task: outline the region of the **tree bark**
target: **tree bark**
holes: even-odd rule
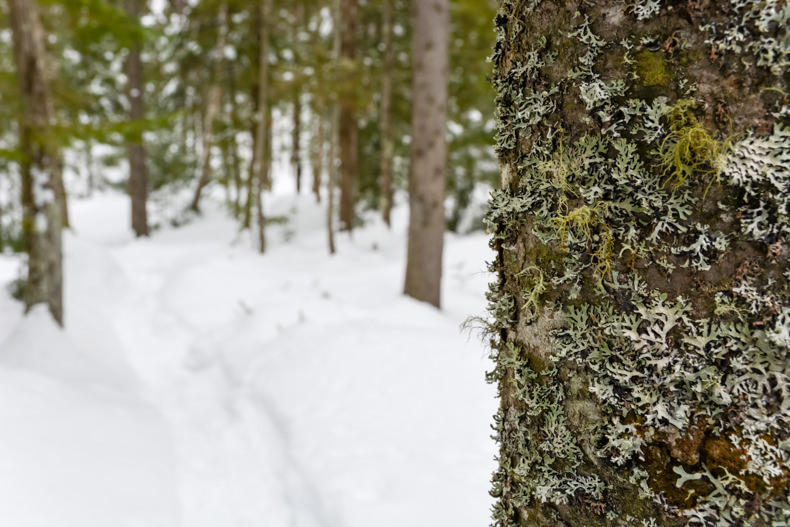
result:
[[[380,207],[383,219],[387,226],[391,225],[391,214],[393,195],[393,168],[394,146],[392,131],[392,100],[394,57],[394,52],[392,39],[393,27],[391,0],[384,0],[382,7],[382,16],[384,55],[381,95],[381,155],[380,178]]]
[[[50,80],[46,62],[45,36],[39,18],[36,2],[32,0],[9,0],[11,26],[13,34],[14,55],[22,105],[19,123],[20,147],[23,159],[20,167],[22,183],[23,229],[28,257],[28,273],[24,296],[27,311],[37,304],[46,304],[53,317],[59,324],[63,324],[62,273],[62,229],[64,219],[62,205],[65,196],[58,193],[63,187],[60,154],[57,147],[57,139],[52,135],[51,124],[55,117],[50,88]]]
[[[341,43],[340,54],[340,65],[342,72],[342,96],[340,114],[339,144],[341,165],[340,170],[340,230],[353,231],[355,198],[358,172],[358,128],[355,109],[355,91],[353,87],[355,72],[357,9],[357,0],[342,0],[340,12]]]
[[[143,142],[143,134],[139,127],[144,117],[144,89],[141,53],[141,44],[136,37],[130,47],[126,62],[127,86],[127,95],[129,103],[129,119],[134,129],[127,143],[127,147],[129,162],[129,192],[131,200],[131,225],[137,237],[149,236],[149,230],[147,216],[147,193],[146,154]],[[128,15],[133,23],[138,24],[140,16],[140,0],[125,0],[125,7]]]
[[[219,8],[219,14],[218,19],[219,27],[217,43],[215,49],[214,79],[209,92],[203,124],[201,141],[202,149],[201,173],[195,193],[190,207],[193,211],[198,212],[201,195],[203,190],[210,181],[211,171],[211,153],[214,143],[214,123],[219,113],[222,100],[222,86],[221,79],[223,72],[224,59],[227,31],[227,3],[222,3]]]
[[[404,293],[440,308],[443,241],[445,226],[444,204],[447,156],[447,143],[446,139],[449,62],[449,4],[447,0],[415,0],[413,108],[412,119],[412,145],[409,183],[410,201],[410,213],[406,277]]]
[[[298,195],[301,191],[302,167],[300,142],[301,144],[301,113],[302,109],[301,98],[301,94],[298,90],[294,98],[293,110],[292,135],[292,148],[291,163],[294,168],[294,172],[296,181],[296,189]]]
[[[261,0],[259,4],[260,13],[259,30],[260,47],[259,52],[259,69],[256,123],[256,132],[254,140],[254,153],[253,170],[255,185],[254,191],[258,232],[258,249],[262,255],[265,251],[265,220],[262,195],[267,182],[267,151],[268,139],[267,135],[268,117],[268,78],[269,28],[271,8],[271,0]]]
[[[315,143],[312,167],[313,173],[312,191],[316,199],[316,203],[321,203],[321,183],[325,150],[324,131],[324,120],[321,114],[318,112],[315,116],[315,124],[314,145]]]
[[[696,526],[785,524],[790,516],[790,268],[787,241],[790,237],[790,111],[788,104],[788,12],[771,3],[713,2],[568,2],[503,0],[495,22],[499,36],[492,58],[497,99],[497,145],[503,187],[493,193],[486,222],[493,237],[495,282],[490,285],[488,327],[496,366],[489,379],[497,384],[502,406],[495,419],[499,466],[493,477],[494,526]]]

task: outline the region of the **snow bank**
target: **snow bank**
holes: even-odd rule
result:
[[[58,328],[44,307],[33,310],[14,330],[0,349],[0,518],[1,527],[172,527],[179,524],[172,445],[168,429],[158,413],[127,388],[129,378],[95,360],[76,345],[69,336]]]

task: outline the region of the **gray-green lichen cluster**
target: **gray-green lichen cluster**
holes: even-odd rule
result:
[[[495,419],[496,438],[501,444],[500,466],[494,477],[494,525],[790,525],[790,271],[787,263],[790,235],[790,106],[787,92],[790,79],[790,2],[733,0],[715,13],[707,2],[668,3],[652,0],[620,5],[606,2],[562,3],[504,0],[497,19],[498,41],[492,58],[498,109],[497,147],[502,165],[503,189],[493,192],[486,221],[499,256],[490,268],[499,275],[488,295],[496,367],[489,379],[497,384],[504,404]],[[759,94],[720,98],[708,84],[751,75]]]

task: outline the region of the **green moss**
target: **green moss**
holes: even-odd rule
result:
[[[636,72],[642,80],[644,86],[666,85],[671,78],[667,68],[666,60],[663,54],[645,50],[635,55],[636,60],[635,64]]]
[[[695,174],[699,177],[712,177],[710,184],[719,182],[721,171],[725,164],[728,153],[732,146],[732,137],[721,141],[713,138],[709,132],[698,122],[692,111],[697,105],[691,100],[685,99],[677,102],[669,114],[669,123],[672,130],[663,141],[659,153],[660,161],[668,182],[676,188],[682,187],[689,177]]]

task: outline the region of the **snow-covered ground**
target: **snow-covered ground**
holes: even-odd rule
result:
[[[491,257],[484,234],[446,237],[442,312],[401,295],[405,261],[406,209],[397,208],[392,232],[374,220],[352,236],[338,235],[338,254],[327,255],[323,210],[309,196],[277,195],[267,209],[291,220],[269,230],[268,254],[260,256],[218,205],[206,204],[204,216],[183,227],[158,229],[149,240],[133,240],[128,228],[129,205],[125,196],[107,193],[72,203],[73,232],[66,234],[66,331],[59,331],[42,308],[25,317],[4,286],[0,292],[0,507],[0,527],[359,527],[486,526],[491,502],[488,492],[495,451],[489,424],[496,407],[494,389],[484,383],[484,373],[490,366],[483,344],[458,328],[467,316],[484,313],[485,261]],[[18,259],[0,255],[0,285],[17,278]]]

